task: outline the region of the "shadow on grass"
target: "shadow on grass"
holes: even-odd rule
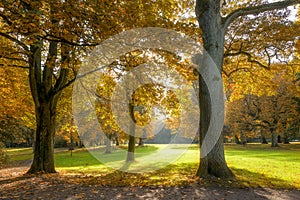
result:
[[[235,168],[231,167],[232,172],[234,173],[235,177],[234,181],[236,181],[236,183],[232,184],[238,187],[240,186],[243,187],[263,188],[270,188],[283,189],[287,188],[292,189],[298,189],[292,185],[288,182],[279,178],[269,177],[261,173],[258,173],[250,171],[246,169]]]
[[[82,176],[81,183],[89,185],[95,185],[118,186],[134,186],[138,187],[145,186],[177,186],[188,185],[193,183],[197,183],[198,178],[193,175],[196,173],[197,165],[192,163],[186,163],[183,165],[178,165],[172,164],[165,167],[159,170],[153,172],[141,173],[132,173],[116,170],[105,173],[100,173],[87,177],[84,173]],[[125,163],[122,168],[124,169],[128,169],[132,163]]]
[[[198,165],[194,163],[184,163],[180,164],[172,164],[165,167],[159,170],[153,172],[145,173],[131,173],[120,171],[116,171],[99,174],[95,176],[91,176],[87,178],[83,174],[82,183],[90,185],[94,185],[121,186],[165,186],[169,187],[174,186],[184,186],[196,184],[200,186],[207,187],[216,187],[243,188],[243,189],[251,187],[252,188],[263,188],[286,189],[299,189],[294,185],[286,181],[279,178],[269,177],[261,173],[253,172],[245,169],[235,168],[231,168],[235,176],[234,178],[228,179],[220,179],[215,177],[211,177],[207,179],[200,179],[195,176],[197,169]],[[131,163],[127,163],[122,167],[129,167]]]

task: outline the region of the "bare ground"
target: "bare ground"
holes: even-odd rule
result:
[[[266,188],[260,188],[256,189],[248,188],[237,188],[215,187],[204,187],[196,184],[183,187],[122,187],[93,185],[84,185],[80,183],[69,182],[67,177],[59,174],[43,175],[23,175],[28,169],[28,163],[25,163],[25,166],[4,168],[5,169],[0,169],[0,199],[64,199],[68,200],[75,199],[103,199],[107,200],[116,199],[126,199],[130,200],[139,199],[198,199],[218,200],[225,199],[232,200],[236,199],[249,200],[257,199],[286,200],[300,200],[300,190],[278,190]]]

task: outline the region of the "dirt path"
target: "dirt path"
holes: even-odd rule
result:
[[[300,199],[300,190],[290,190],[258,189],[241,189],[231,188],[209,187],[202,187],[199,185],[194,185],[186,187],[119,187],[97,186],[89,186],[80,184],[68,183],[65,177],[58,174],[52,175],[37,175],[33,176],[23,175],[28,169],[28,166],[23,166],[19,167],[13,167],[4,169],[0,169],[0,199],[64,199],[68,200],[75,199],[126,199],[130,200],[139,199],[175,199],[206,199],[211,200],[220,199],[226,199],[230,200],[234,199],[251,200],[255,199],[290,200],[295,200]]]

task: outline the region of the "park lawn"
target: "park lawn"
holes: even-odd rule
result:
[[[14,162],[19,162],[31,159],[33,156],[33,152],[32,148],[8,148],[10,149],[6,149],[6,152],[9,158],[9,161]]]
[[[225,153],[228,165],[234,173],[237,180],[242,182],[246,186],[258,187],[259,186],[263,187],[280,188],[300,188],[300,143],[290,145],[280,144],[280,147],[276,148],[271,148],[269,144],[247,144],[246,146],[236,145],[227,145]]]
[[[290,189],[295,188],[300,189],[300,142],[288,145],[281,144],[279,148],[271,148],[270,144],[266,145],[258,144],[248,144],[244,146],[232,144],[225,144],[226,161],[236,177],[231,180],[212,179],[209,181],[205,181],[194,176],[198,166],[199,151],[197,145],[191,145],[188,149],[180,158],[156,171],[141,173],[130,173],[116,170],[101,163],[85,149],[78,149],[74,150],[71,156],[69,151],[62,151],[55,154],[55,161],[57,170],[62,174],[69,178],[70,182],[74,181],[86,184],[94,184],[123,186],[127,185],[138,186],[169,186],[193,184],[208,185],[214,184],[223,185],[231,187],[256,187],[285,188]],[[91,149],[90,152],[97,156],[101,156],[101,160],[110,163],[124,163],[125,157],[119,150],[115,150],[110,154],[105,154],[103,149]],[[139,169],[144,166],[138,161],[144,157],[160,150],[165,145],[149,145],[135,150],[138,154],[137,161],[129,165]],[[32,158],[32,151],[27,150],[8,150],[9,154],[15,156],[15,159],[28,158],[29,154]],[[179,145],[176,145],[175,149],[185,148]],[[161,163],[158,159],[156,164]]]

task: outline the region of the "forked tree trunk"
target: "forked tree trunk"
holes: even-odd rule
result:
[[[58,78],[54,85],[53,80],[53,70],[57,56],[57,51],[58,43],[54,41],[50,42],[49,49],[45,66],[42,67],[41,57],[42,57],[41,51],[43,47],[42,41],[38,40],[30,47],[31,54],[29,58],[29,78],[31,93],[35,104],[36,120],[36,129],[34,145],[34,156],[32,164],[28,172],[26,173],[55,173],[54,156],[54,144],[55,126],[57,102],[61,93],[61,89],[67,78],[67,69],[61,69]],[[67,63],[69,50],[65,44],[61,44],[61,57],[62,63]]]
[[[34,145],[34,156],[33,161],[28,173],[34,173],[41,172],[52,173],[56,172],[54,164],[54,141],[55,125],[56,107],[57,99],[54,99],[54,96],[49,94],[49,90],[51,83],[52,70],[46,67],[44,71],[42,71],[41,62],[41,50],[43,46],[42,41],[38,41],[30,46],[31,55],[29,59],[29,64],[30,68],[29,75],[30,86],[35,105],[36,121],[36,129]],[[55,48],[52,43],[51,48]],[[50,52],[50,54],[54,52]]]
[[[221,21],[220,9],[220,5],[219,1],[208,1],[197,1],[196,7],[196,11],[197,19],[202,30],[202,35],[204,47],[205,50],[215,63],[221,73],[222,69],[224,49],[224,28]],[[217,142],[208,155],[202,158],[200,156],[200,164],[197,173],[198,176],[205,177],[208,175],[211,175],[219,177],[228,177],[233,176],[226,163],[224,152],[223,135],[221,134]],[[201,146],[210,122],[211,104],[210,95],[207,87],[200,75],[200,89],[199,93],[200,99],[200,146]],[[204,58],[203,65],[209,65],[208,59]],[[213,66],[206,66],[207,70],[211,70]],[[204,51],[204,57],[206,54]]]

